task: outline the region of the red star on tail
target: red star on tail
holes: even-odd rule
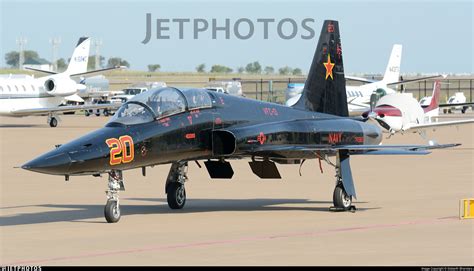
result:
[[[330,76],[332,80],[334,80],[333,77],[333,71],[332,73],[333,67],[336,65],[333,63],[331,63],[330,53],[329,55],[328,53],[328,57],[327,62],[323,62],[324,67],[325,65],[326,70],[326,74],[325,79],[328,80],[326,79]]]

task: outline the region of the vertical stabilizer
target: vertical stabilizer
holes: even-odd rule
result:
[[[399,81],[400,74],[400,70],[402,51],[402,45],[400,44],[394,44],[392,50],[384,75],[382,82],[386,84],[394,83]]]
[[[338,22],[333,20],[326,20],[323,25],[317,46],[303,92],[300,98],[293,107],[306,110],[342,116],[348,116],[348,111],[344,72],[343,64],[342,51]]]
[[[89,55],[90,47],[90,38],[86,37],[81,37],[78,42],[76,46],[72,56],[69,62],[67,69],[65,73],[69,75],[72,74],[76,74],[83,73],[87,72],[87,67]]]

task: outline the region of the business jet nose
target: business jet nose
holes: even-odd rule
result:
[[[70,157],[67,153],[60,151],[54,150],[52,151],[40,156],[33,160],[26,163],[26,164],[22,165],[22,169],[48,174],[63,175],[67,173],[72,161]]]

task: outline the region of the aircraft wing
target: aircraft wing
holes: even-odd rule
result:
[[[117,69],[124,69],[127,67],[123,66],[117,66],[113,67],[107,68],[97,70],[89,71],[81,73],[71,74],[68,76],[74,77],[88,75],[104,72]],[[48,74],[58,74],[57,72],[49,71],[38,69],[27,67],[25,67],[25,69]]]
[[[423,124],[416,124],[411,126],[407,129],[405,129],[405,131],[410,130],[420,130],[433,128],[445,126],[453,126],[467,124],[474,123],[474,119],[469,119],[465,120],[445,121],[439,122],[435,122]]]
[[[387,84],[387,86],[399,85],[403,84],[416,82],[420,81],[424,81],[424,80],[436,78],[443,77],[442,75],[434,75],[436,76],[431,76],[423,77],[412,79],[400,81]]]
[[[66,106],[62,106],[47,108],[37,108],[17,110],[11,112],[12,114],[21,116],[22,115],[41,115],[51,113],[70,112],[84,110],[107,109],[116,109],[120,107],[122,105],[118,104],[97,104],[93,105],[86,105]]]
[[[464,106],[469,106],[474,105],[474,102],[469,102],[465,103],[461,103],[445,104],[439,104],[439,107],[449,107]]]
[[[425,145],[266,145],[260,146],[252,150],[252,154],[266,153],[265,154],[271,153],[294,152],[311,152],[326,151],[335,152],[339,150],[348,150],[351,155],[422,155],[429,154],[431,149],[438,149],[455,147],[461,145],[457,143],[455,144],[447,144]]]

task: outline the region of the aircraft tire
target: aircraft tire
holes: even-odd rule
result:
[[[105,218],[108,223],[115,223],[119,221],[121,216],[120,209],[117,201],[115,200],[108,200],[105,206],[104,210],[104,214]]]
[[[57,127],[58,122],[56,118],[53,117],[53,119],[52,117],[49,123],[50,127]]]
[[[186,193],[184,185],[180,183],[176,182],[171,182],[168,187],[167,198],[168,206],[172,209],[181,209],[184,207],[186,200]]]
[[[346,210],[348,210],[350,207],[352,203],[352,197],[347,195],[342,185],[337,185],[334,190],[333,197],[333,203],[336,208],[342,208]]]

